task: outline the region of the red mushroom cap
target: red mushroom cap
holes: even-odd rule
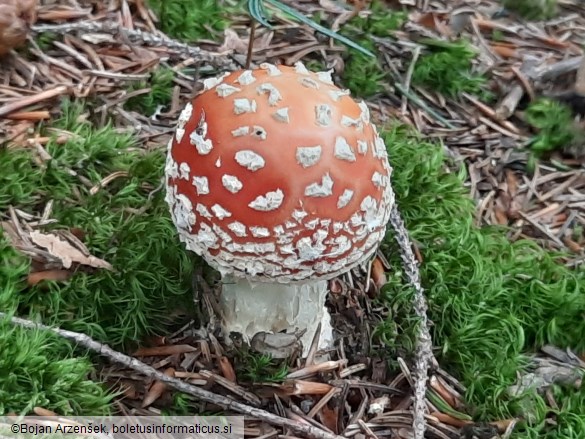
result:
[[[391,171],[385,146],[372,123],[365,102],[357,103],[344,91],[333,85],[329,72],[311,73],[299,62],[293,67],[264,64],[257,70],[237,71],[206,82],[204,90],[181,113],[175,135],[169,143],[166,168],[167,198],[173,219],[187,248],[201,255],[218,271],[248,278],[254,281],[290,282],[313,278],[328,279],[348,270],[372,256],[383,237],[394,197],[390,184]]]

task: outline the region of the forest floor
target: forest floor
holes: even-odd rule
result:
[[[201,90],[203,79],[243,67],[250,54],[252,65],[305,63],[312,70],[332,70],[334,81],[368,103],[388,148],[398,205],[414,244],[428,301],[434,353],[427,393],[427,438],[585,438],[585,231],[585,128],[581,120],[585,106],[585,8],[580,1],[537,1],[507,2],[520,10],[508,10],[495,1],[290,1],[283,3],[273,0],[263,2],[270,28],[252,21],[248,10],[259,15],[259,2],[188,0],[40,0],[28,41],[2,59],[0,74],[0,313],[0,413],[91,415],[115,413],[151,414],[246,413],[246,436],[253,437],[329,435],[409,438],[412,434],[412,370],[417,320],[412,309],[412,296],[391,230],[371,266],[331,281],[328,303],[340,338],[329,362],[316,365],[293,356],[280,361],[244,345],[223,343],[216,332],[213,305],[220,285],[216,274],[180,244],[165,203],[162,182],[166,146],[183,106]],[[133,357],[196,390],[184,393],[128,366],[115,352]],[[87,348],[83,334],[116,350],[102,358]],[[72,340],[29,323],[36,322],[77,333]],[[220,403],[225,395],[242,404],[237,411],[226,412]],[[261,418],[248,416],[252,407],[266,410]],[[300,434],[286,422],[314,428]],[[354,47],[325,34],[334,30]],[[319,33],[299,16],[325,27]],[[248,54],[251,26],[255,27],[252,53]]]

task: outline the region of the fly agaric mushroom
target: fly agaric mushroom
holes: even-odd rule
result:
[[[307,330],[301,340],[306,354],[321,321],[320,348],[331,347],[333,340],[332,328],[325,302],[329,280],[368,260],[375,252],[384,235],[394,197],[390,182],[391,171],[385,146],[370,118],[366,103],[355,103],[347,91],[333,85],[330,72],[313,73],[299,63],[292,67],[262,64],[259,69],[238,71],[205,81],[204,88],[181,112],[175,134],[169,142],[166,166],[167,201],[181,241],[223,275],[221,302],[223,331],[240,333],[249,341],[256,333]]]

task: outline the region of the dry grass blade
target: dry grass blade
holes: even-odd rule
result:
[[[162,346],[148,347],[140,348],[132,354],[137,357],[160,356],[176,355],[181,354],[198,351],[195,347],[188,345],[175,344],[175,345]]]
[[[160,398],[167,389],[167,385],[163,382],[159,381],[155,381],[150,388],[145,396],[141,406],[143,409],[151,405]],[[175,377],[175,371],[173,368],[169,368],[164,371],[164,375],[171,377]]]

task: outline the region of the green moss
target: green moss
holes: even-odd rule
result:
[[[58,39],[59,35],[55,33],[51,32],[42,32],[44,33],[39,33],[35,40],[38,46],[42,51],[46,51],[52,48],[52,43]]]
[[[0,310],[6,312],[14,309],[18,302],[18,294],[25,286],[25,280],[30,268],[30,264],[28,259],[13,249],[8,239],[3,234],[3,230],[0,226]]]
[[[91,362],[85,357],[75,357],[69,344],[45,332],[29,330],[9,325],[7,321],[0,319],[0,393],[0,416],[10,412],[25,413],[31,412],[36,405],[65,414],[108,415],[110,398],[101,385],[90,380],[88,376],[92,369]],[[4,312],[13,312],[18,304],[20,292],[24,290],[26,277],[29,271],[29,261],[10,246],[6,238],[0,233],[0,309]]]
[[[77,134],[64,146],[51,141],[46,148],[53,157],[42,169],[32,160],[30,151],[0,149],[0,164],[12,172],[0,172],[0,212],[5,212],[10,204],[30,213],[40,213],[49,199],[54,200],[53,217],[59,221],[58,227],[81,227],[86,234],[85,241],[93,255],[109,260],[116,271],[78,271],[70,281],[47,283],[44,287],[27,287],[28,260],[18,255],[0,238],[0,308],[84,333],[119,347],[156,332],[169,333],[169,327],[179,323],[182,313],[190,313],[190,284],[193,268],[201,260],[186,253],[176,237],[161,191],[153,191],[160,183],[164,159],[161,152],[146,153],[137,149],[132,137],[120,134],[108,126],[97,129],[81,117],[83,108],[65,104],[63,118],[54,125]],[[445,173],[441,147],[424,141],[399,126],[384,132],[394,169],[393,184],[408,228],[423,254],[422,274],[429,301],[433,334],[440,363],[468,386],[466,397],[476,419],[497,419],[517,414],[520,402],[507,399],[505,390],[526,363],[525,354],[547,343],[585,351],[585,302],[583,270],[570,271],[558,263],[556,256],[525,240],[510,244],[502,230],[490,228],[477,229],[473,224],[474,206],[462,184],[465,173]],[[35,404],[64,413],[97,413],[108,410],[108,400],[101,387],[86,380],[91,367],[85,357],[75,358],[68,345],[45,333],[0,327],[0,353],[9,352],[9,359],[0,358],[0,393],[0,408],[5,411],[28,411]],[[395,268],[383,290],[383,300],[395,313],[375,333],[385,343],[388,360],[413,352],[415,322],[411,310],[411,292],[402,279],[396,247],[390,235],[382,247]],[[580,438],[584,436],[583,390],[555,389],[560,408],[555,412],[556,425],[544,424],[545,413],[551,411],[537,395],[537,421],[515,437]],[[265,357],[242,358],[239,371],[252,381],[281,380],[287,368]],[[349,67],[370,77],[347,76],[355,93],[378,93],[378,88],[368,88],[376,68],[359,70],[359,66]],[[80,180],[80,176],[95,184],[116,170],[128,172],[92,196]],[[197,403],[188,397],[176,397],[177,410],[187,413]],[[22,370],[17,376],[2,371]],[[384,76],[372,82],[376,85],[385,80]]]
[[[413,72],[412,83],[436,91],[452,98],[456,98],[463,92],[478,95],[483,99],[489,99],[484,87],[486,81],[485,77],[472,72],[472,62],[477,54],[468,42],[461,40],[457,42],[447,42],[431,40],[423,40],[428,52],[422,54],[417,61]]]
[[[369,36],[387,37],[402,26],[406,19],[406,13],[402,11],[397,11],[390,8],[381,1],[374,0],[368,8],[373,12],[364,18],[357,16],[344,25],[339,33],[351,39],[365,48],[375,53],[376,49]],[[390,83],[390,74],[383,69],[378,59],[367,56],[354,50],[349,50],[347,54],[343,76],[344,85],[357,97],[369,97],[384,91],[386,85]]]
[[[365,17],[357,16],[345,25],[357,29],[362,33],[362,37],[372,35],[379,37],[387,37],[392,35],[393,31],[401,28],[407,20],[408,16],[407,12],[392,9],[384,2],[380,0],[373,0],[368,7],[370,13]]]
[[[526,111],[526,121],[537,130],[537,134],[532,140],[530,144],[531,151],[538,157],[539,157],[556,150],[562,150],[568,147],[576,140],[579,133],[576,127],[571,109],[565,104],[548,99],[542,98],[531,103]],[[580,133],[582,137],[584,133]]]
[[[367,98],[384,91],[384,87],[390,80],[389,74],[382,68],[378,59],[366,56],[352,50],[350,56],[346,62],[342,77],[344,85],[352,92],[352,96],[362,98]]]
[[[436,353],[442,366],[460,378],[468,388],[466,398],[476,418],[486,420],[500,419],[517,415],[515,402],[506,396],[506,390],[526,364],[526,354],[548,343],[582,352],[585,348],[585,293],[585,270],[571,270],[563,266],[556,255],[545,251],[532,241],[509,242],[502,230],[493,227],[477,228],[473,223],[474,206],[462,184],[466,173],[445,173],[441,146],[424,141],[400,126],[383,133],[394,169],[393,181],[398,203],[411,236],[418,244],[424,260],[421,266],[421,273],[429,304],[429,310]],[[393,272],[383,290],[383,299],[394,312],[388,322],[378,328],[377,335],[388,347],[389,359],[412,352],[416,319],[412,317],[410,288],[404,283],[401,272]],[[580,428],[568,436],[549,434],[554,438],[583,437],[583,409],[574,409],[583,398],[583,392],[567,390],[564,397],[572,401],[573,408],[560,409],[561,425],[546,427],[543,422],[544,412],[540,413],[539,423],[527,428],[531,437],[549,431],[566,431],[570,428]],[[394,267],[400,267],[397,248],[390,235],[382,248]],[[540,397],[534,396],[542,404],[546,404]]]
[[[65,107],[64,117],[54,125],[77,134],[64,146],[51,141],[46,148],[53,158],[40,170],[26,151],[4,151],[2,159],[6,167],[20,172],[2,173],[0,192],[0,211],[4,211],[10,204],[30,213],[40,212],[49,198],[53,200],[53,217],[58,220],[58,227],[79,227],[86,233],[85,242],[91,253],[110,262],[115,267],[114,271],[77,272],[69,281],[28,288],[21,284],[13,293],[1,295],[4,304],[17,299],[19,312],[40,317],[44,322],[83,332],[117,346],[133,341],[158,331],[173,323],[173,314],[190,310],[189,290],[190,273],[199,260],[186,252],[178,241],[164,198],[164,190],[152,191],[161,184],[164,157],[162,152],[144,153],[134,148],[134,141],[130,136],[118,134],[110,126],[95,130],[89,122],[80,120],[80,108],[76,106]],[[117,170],[127,172],[128,176],[119,178],[93,195],[80,182],[80,176],[95,184]],[[67,170],[72,170],[78,175],[73,175]]]
[[[30,177],[35,182],[39,180],[39,174],[35,168],[29,152],[23,151],[14,151],[0,147],[0,161],[3,165],[0,174],[0,212],[6,210],[10,204],[18,206],[25,202],[29,203],[34,200],[33,195],[35,191],[35,184],[27,184],[27,181]]]
[[[130,92],[147,88],[151,88],[149,92],[135,96],[127,100],[125,104],[126,108],[139,112],[150,117],[160,107],[165,107],[171,102],[173,90],[173,83],[174,73],[172,69],[166,68],[159,68],[150,74],[149,80],[145,81],[140,81],[131,85],[127,91]]]
[[[502,5],[508,9],[517,13],[529,20],[544,20],[552,18],[558,14],[558,9],[557,0],[502,0]]]
[[[7,322],[0,321],[0,392],[0,415],[5,415],[11,412],[29,413],[37,406],[65,415],[106,415],[110,413],[110,403],[112,398],[100,384],[89,380],[89,374],[93,369],[89,359],[82,357],[74,357],[72,350],[68,343],[47,333],[10,326]]]
[[[289,372],[289,368],[285,361],[271,358],[271,356],[258,354],[246,348],[236,354],[235,365],[236,373],[239,379],[248,381],[252,383],[282,382]]]
[[[314,72],[324,71],[327,70],[326,65],[324,61],[314,60],[309,60],[305,62],[305,64],[306,68]]]
[[[193,42],[199,39],[206,38],[216,38],[218,33],[224,30],[229,24],[228,16],[225,3],[217,0],[148,0],[148,3],[159,19],[158,28],[168,35],[186,42]]]

